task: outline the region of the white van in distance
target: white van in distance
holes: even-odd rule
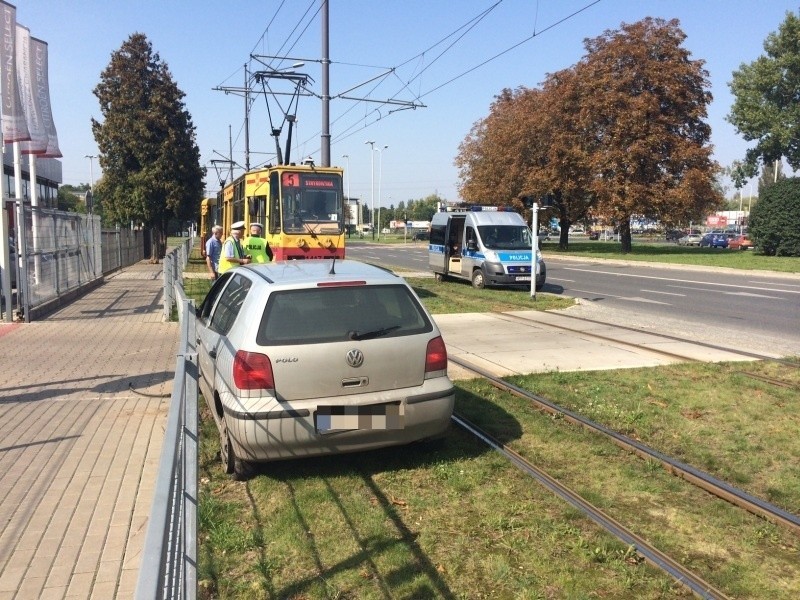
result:
[[[531,281],[533,240],[530,229],[519,213],[510,208],[477,206],[470,209],[437,213],[432,217],[429,246],[429,266],[439,281],[450,277],[470,280],[475,288],[483,288],[487,286],[530,286]],[[536,279],[535,288],[540,291],[545,284],[546,268],[541,253],[537,251],[535,273]]]

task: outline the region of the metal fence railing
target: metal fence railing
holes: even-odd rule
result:
[[[101,234],[102,268],[103,274],[107,274],[121,268],[137,263],[145,258],[145,238],[148,232],[144,230],[118,229],[102,229]]]
[[[194,302],[186,297],[181,284],[175,284],[172,291],[177,303],[181,330],[180,345],[168,418],[154,495],[137,584],[136,600],[153,600],[170,599],[193,600],[197,597],[197,513],[198,491],[197,477],[198,459],[198,371],[195,332]]]
[[[102,229],[100,215],[74,213],[32,206],[8,201],[7,206],[7,222],[14,225],[9,233],[9,266],[11,286],[15,291],[9,298],[9,305],[15,307],[19,318],[29,321],[59,306],[102,281],[103,275],[138,262],[144,258],[146,245],[146,231],[125,229]]]
[[[178,286],[182,291],[183,287],[183,271],[188,263],[190,254],[195,240],[193,236],[183,241],[179,246],[168,251],[164,257],[163,266],[164,288],[164,320],[170,320],[173,306],[176,304],[176,296],[174,291]]]

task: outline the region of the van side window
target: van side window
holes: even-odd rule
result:
[[[473,244],[477,245],[477,236],[475,230],[471,225],[466,228],[466,237],[465,237],[467,245]]]
[[[438,245],[442,246],[445,245],[445,239],[446,225],[432,225],[430,231],[430,243],[433,245]]]

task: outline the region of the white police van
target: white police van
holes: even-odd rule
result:
[[[449,277],[470,280],[475,288],[483,288],[487,286],[530,286],[532,261],[532,239],[530,229],[519,213],[510,208],[477,206],[469,209],[441,212],[434,215],[431,221],[429,248],[429,266],[439,282]],[[535,290],[541,290],[545,283],[547,269],[539,251],[537,253]]]

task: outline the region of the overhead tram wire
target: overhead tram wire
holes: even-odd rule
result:
[[[480,68],[502,56],[546,32],[567,21],[597,4],[602,0],[593,0],[593,1],[563,18],[546,27],[540,31],[534,33],[499,53],[487,59],[480,63],[445,82],[440,85],[433,88],[418,96],[418,100],[446,86],[455,81]]]
[[[414,95],[414,100],[419,100],[431,94],[508,53],[538,36],[559,26],[599,3],[602,0],[593,0],[582,7],[538,31],[534,30],[534,33],[487,59],[423,93]],[[471,19],[423,51],[391,68],[387,68],[386,76],[396,73],[397,69],[423,56],[427,53],[466,28],[468,29],[436,57],[436,61],[454,47],[456,43],[460,40],[492,11],[504,1],[500,0]],[[396,111],[391,109],[385,116],[379,108],[375,108],[360,119],[361,123],[355,123],[349,127],[345,128],[345,132],[352,130],[348,133],[337,135],[334,141],[340,142],[362,132],[379,121]],[[434,63],[432,62],[406,82],[401,81],[402,86],[398,92],[404,89],[410,90],[409,85],[423,74]],[[378,115],[369,122],[364,124],[363,120]],[[338,121],[344,115],[340,115],[334,122]],[[397,97],[397,93],[390,97]],[[373,90],[377,89],[377,83]],[[357,102],[355,106],[363,102]],[[357,129],[352,128],[358,125]]]
[[[440,40],[423,51],[392,68],[387,68],[386,77],[392,74],[396,74],[397,68],[418,59],[467,27],[466,31],[437,56],[435,60],[418,72],[406,82],[400,81],[402,85],[397,92],[389,98],[396,98],[397,94],[404,89],[409,89],[409,85],[416,80],[437,61],[454,47],[460,40],[492,11],[498,7],[505,0],[499,0],[492,5]],[[419,100],[435,92],[508,53],[538,36],[562,24],[602,1],[594,0],[582,7],[539,31],[535,31],[529,36],[498,53],[440,84],[422,93],[414,94],[415,100]],[[356,129],[352,129],[356,124],[346,128],[345,131],[352,130],[348,135],[337,135],[335,141],[340,142],[361,132],[396,111],[391,109],[388,114],[384,115],[379,108],[375,108],[360,119],[362,124]],[[310,4],[281,47],[282,50],[307,17],[317,0],[312,0]],[[294,47],[305,32],[320,9],[318,8],[299,36],[290,47]],[[373,117],[378,116],[367,123],[363,123],[364,119]],[[264,38],[269,26],[259,40]],[[355,106],[366,101],[356,102]],[[284,5],[283,1],[278,10]],[[372,90],[377,89],[378,83]],[[338,121],[343,115],[334,120]]]

